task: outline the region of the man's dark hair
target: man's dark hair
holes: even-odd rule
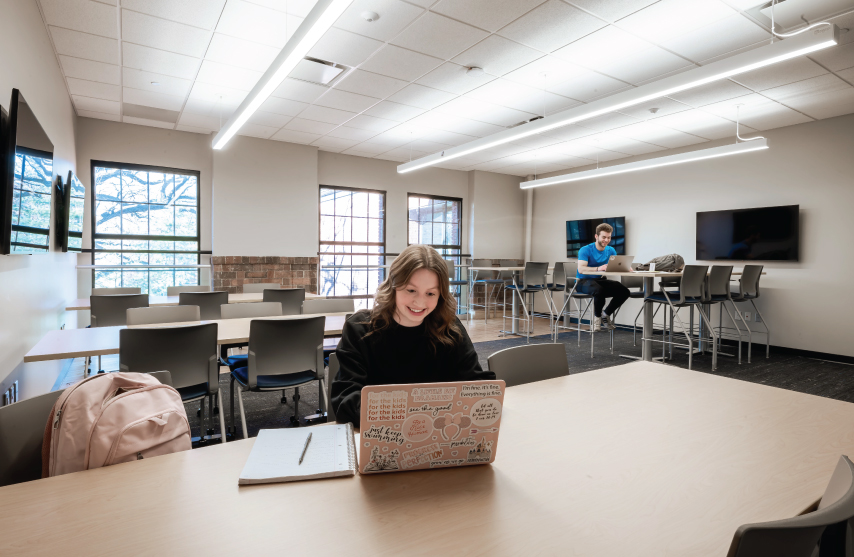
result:
[[[606,223],[601,223],[596,227],[595,231],[595,235],[597,236],[602,232],[613,233],[613,227],[610,225]]]

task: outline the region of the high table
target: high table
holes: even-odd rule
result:
[[[484,271],[490,272],[495,271],[506,271],[513,272],[513,281],[518,287],[517,278],[524,270],[525,266],[513,267],[478,267],[468,266],[469,298],[469,305],[467,309],[470,318],[472,314],[471,301],[473,297],[472,294],[476,275],[471,272]],[[518,313],[518,302],[516,296],[513,294],[511,304],[511,316],[516,317]],[[517,319],[511,319],[511,331],[500,331],[519,336]],[[551,273],[554,267],[550,267],[547,273]],[[485,297],[489,294],[484,289]],[[533,313],[533,307],[529,309]]]
[[[840,454],[854,454],[854,404],[647,362],[634,363],[508,388],[494,465],[239,487],[237,481],[255,439],[250,439],[0,488],[0,555],[55,555],[69,551],[91,554],[259,554],[285,551],[297,555],[572,555],[606,557],[724,556],[738,525],[796,516],[821,497]]]
[[[259,302],[263,301],[263,293],[230,293],[228,299],[228,303],[244,303]],[[179,296],[149,296],[149,306],[175,306],[179,305]],[[74,300],[69,306],[65,308],[67,311],[80,310],[90,310],[90,300],[88,297]],[[305,297],[307,299],[326,298],[326,296],[306,292]]]

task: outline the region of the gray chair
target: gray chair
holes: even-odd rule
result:
[[[120,370],[127,372],[148,372],[168,370],[171,376],[172,386],[179,392],[184,403],[201,401],[199,442],[205,443],[205,421],[204,399],[208,398],[210,411],[213,415],[213,395],[222,400],[219,387],[219,364],[217,346],[217,323],[163,328],[130,328],[120,330],[119,347]],[[226,430],[222,404],[218,404],[220,428],[224,443]]]
[[[177,296],[183,292],[209,292],[212,290],[210,285],[192,285],[188,286],[167,286],[167,296]]]
[[[252,284],[243,284],[243,293],[261,293],[265,290],[270,289],[281,289],[282,285],[278,283],[256,283]]]
[[[578,281],[577,276],[577,261],[570,261],[563,264],[565,275],[565,291],[563,307],[557,313],[557,321],[554,328],[554,343],[558,342],[560,329],[577,332],[577,344],[580,348],[582,331],[591,335],[590,356],[594,358],[595,335],[598,331],[594,328],[593,303],[593,296],[588,294],[577,291]],[[571,318],[573,314],[571,307],[573,300],[576,307],[575,311],[576,323],[574,327],[567,325],[560,325],[560,319]],[[614,340],[614,333],[612,329],[609,334],[610,340],[610,350],[613,354]],[[589,310],[589,327],[584,327],[583,320]],[[586,300],[586,304],[582,303]]]
[[[487,322],[490,305],[490,299],[494,300],[492,306],[494,312],[498,305],[496,292],[505,286],[505,280],[499,276],[499,272],[495,271],[469,271],[472,275],[472,288],[479,285],[483,285],[484,299],[484,304],[475,304],[473,301],[473,292],[469,292],[469,307],[484,307],[484,321]],[[493,266],[491,259],[474,259],[472,262],[472,267],[489,267]],[[473,315],[473,312],[469,312],[469,316]]]
[[[90,295],[105,295],[128,294],[141,294],[141,288],[131,287],[120,287],[116,288],[93,288]]]
[[[741,364],[742,358],[742,332],[735,318],[725,303],[732,301],[730,286],[730,282],[733,268],[731,265],[715,265],[711,267],[707,280],[708,296],[709,304],[717,304],[719,308],[718,331],[717,337],[718,341],[718,351],[720,354],[720,348],[725,328],[728,332],[731,328],[723,326],[723,322],[722,315],[725,310],[737,334],[737,343],[738,363]],[[750,346],[749,328],[747,333],[748,346]]]
[[[507,387],[569,375],[568,362],[564,344],[546,343],[520,346],[504,349],[492,354],[488,358],[488,364],[489,370],[495,373],[497,379],[504,380]]]
[[[566,293],[566,273],[564,263],[556,261],[552,275],[552,280],[547,285],[547,289],[549,297],[550,325],[550,330],[552,330],[552,316],[557,316],[558,309],[554,300],[554,293],[557,292]],[[559,321],[556,317],[556,322]]]
[[[221,307],[221,319],[228,319],[278,316],[282,316],[282,304],[278,302],[258,302],[254,303],[245,303],[223,304]]]
[[[40,479],[42,472],[42,445],[45,427],[54,405],[65,390],[59,390],[17,402],[0,408],[0,486],[8,485]],[[151,373],[166,385],[171,384],[168,372]]]
[[[305,300],[302,305],[302,314],[313,314],[328,313],[347,312],[351,313],[355,312],[355,300],[346,298],[338,298],[322,299],[318,298],[314,299]]]
[[[637,276],[621,276],[620,279],[622,285],[630,290],[629,299],[644,299],[644,281],[643,277]],[[643,303],[633,322],[633,345],[636,346],[636,342],[637,322],[643,310]],[[615,313],[614,320],[622,307],[622,305]],[[634,269],[635,264],[633,264]]]
[[[526,341],[529,342],[533,326],[534,294],[541,292],[549,305],[549,297],[546,291],[548,266],[548,262],[526,262],[523,275],[519,281],[514,275],[511,284],[504,286],[504,301],[503,324],[507,318],[514,320],[524,320]],[[506,314],[506,297],[508,290],[513,297],[518,295],[522,310],[522,317],[512,315],[508,317]],[[527,296],[529,303],[524,303]]]
[[[290,420],[295,425],[299,425],[299,386],[314,381],[318,381],[318,400],[322,400],[324,391],[324,374],[323,343],[326,317],[315,316],[285,320],[253,320],[250,324],[249,349],[247,366],[238,368],[231,372],[231,401],[232,431],[234,427],[234,398],[235,382],[239,383],[238,398],[244,439],[249,437],[242,397],[243,390],[258,392],[277,391],[294,387],[294,414]]]
[[[266,289],[263,293],[263,302],[280,302],[282,309],[282,315],[299,315],[302,310],[302,305],[305,300],[305,290],[302,288],[294,288],[290,289]]]
[[[737,530],[733,538],[727,557],[843,557],[851,555],[852,523],[854,516],[854,464],[844,454],[839,460],[824,494],[815,511],[790,518],[770,522],[741,525]]]
[[[326,373],[325,398],[324,399],[327,417],[327,423],[332,423],[336,422],[335,413],[331,405],[332,391],[332,383],[335,379],[340,368],[340,364],[335,353],[329,354],[329,361]]]
[[[450,287],[457,287],[454,295],[455,297],[460,296],[461,298],[462,287],[468,285],[468,281],[464,280],[456,280],[456,269],[454,261],[450,260],[446,260],[446,264],[448,268],[449,282]]]
[[[156,306],[154,307],[132,308],[127,309],[127,315],[126,320],[128,326],[167,323],[192,322],[200,320],[200,311],[198,306]]]
[[[185,292],[179,293],[179,305],[185,305],[198,306],[200,310],[200,318],[203,320],[212,320],[221,319],[221,306],[228,303],[228,293],[223,291],[214,291],[212,292]]]
[[[759,310],[754,301],[759,298],[760,293],[759,288],[759,283],[764,266],[762,265],[745,265],[741,276],[739,280],[739,291],[732,294],[732,302],[738,313],[736,304],[739,303],[749,302],[758,316],[766,331],[755,331],[759,334],[765,334],[766,338],[766,358],[770,358],[770,330],[764,317]],[[750,339],[748,342],[748,363],[750,363],[750,354],[752,346],[752,337],[753,331],[748,327],[748,336]],[[746,325],[746,321],[741,321]]]
[[[125,294],[99,294],[90,296],[90,301],[91,327],[123,326],[127,325],[127,310],[133,308],[142,308],[149,307],[149,295],[137,293],[133,294],[127,293]],[[91,357],[87,356],[84,363],[84,373],[90,369]],[[101,363],[101,356],[98,356],[98,372],[104,372]]]

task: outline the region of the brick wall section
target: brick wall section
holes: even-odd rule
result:
[[[213,270],[213,289],[217,291],[227,291],[231,293],[243,293],[243,284],[260,283],[277,283],[285,287],[304,287],[308,293],[317,293],[317,271],[319,262],[317,257],[244,256],[213,256],[212,260]]]
[[[489,291],[494,289],[493,295],[490,298],[490,306],[496,302],[498,303],[498,308],[494,310],[490,307],[490,311],[495,311],[501,312],[501,304],[504,298],[503,288],[495,286],[488,286]],[[473,303],[483,306],[485,298],[486,285],[475,285],[471,296]],[[498,267],[500,264],[500,259],[490,259],[492,266]],[[525,263],[521,260],[516,260],[516,265],[522,267]],[[483,307],[476,307],[474,311],[479,312],[485,311]],[[485,278],[482,271],[478,275],[479,278]],[[508,307],[511,300],[508,295]],[[470,258],[467,263],[471,263]]]

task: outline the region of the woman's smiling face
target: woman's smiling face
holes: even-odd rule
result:
[[[422,268],[413,273],[407,284],[395,290],[395,299],[396,307],[394,316],[396,321],[402,326],[413,327],[420,325],[426,316],[436,308],[439,298],[439,280],[435,273],[428,269]]]

